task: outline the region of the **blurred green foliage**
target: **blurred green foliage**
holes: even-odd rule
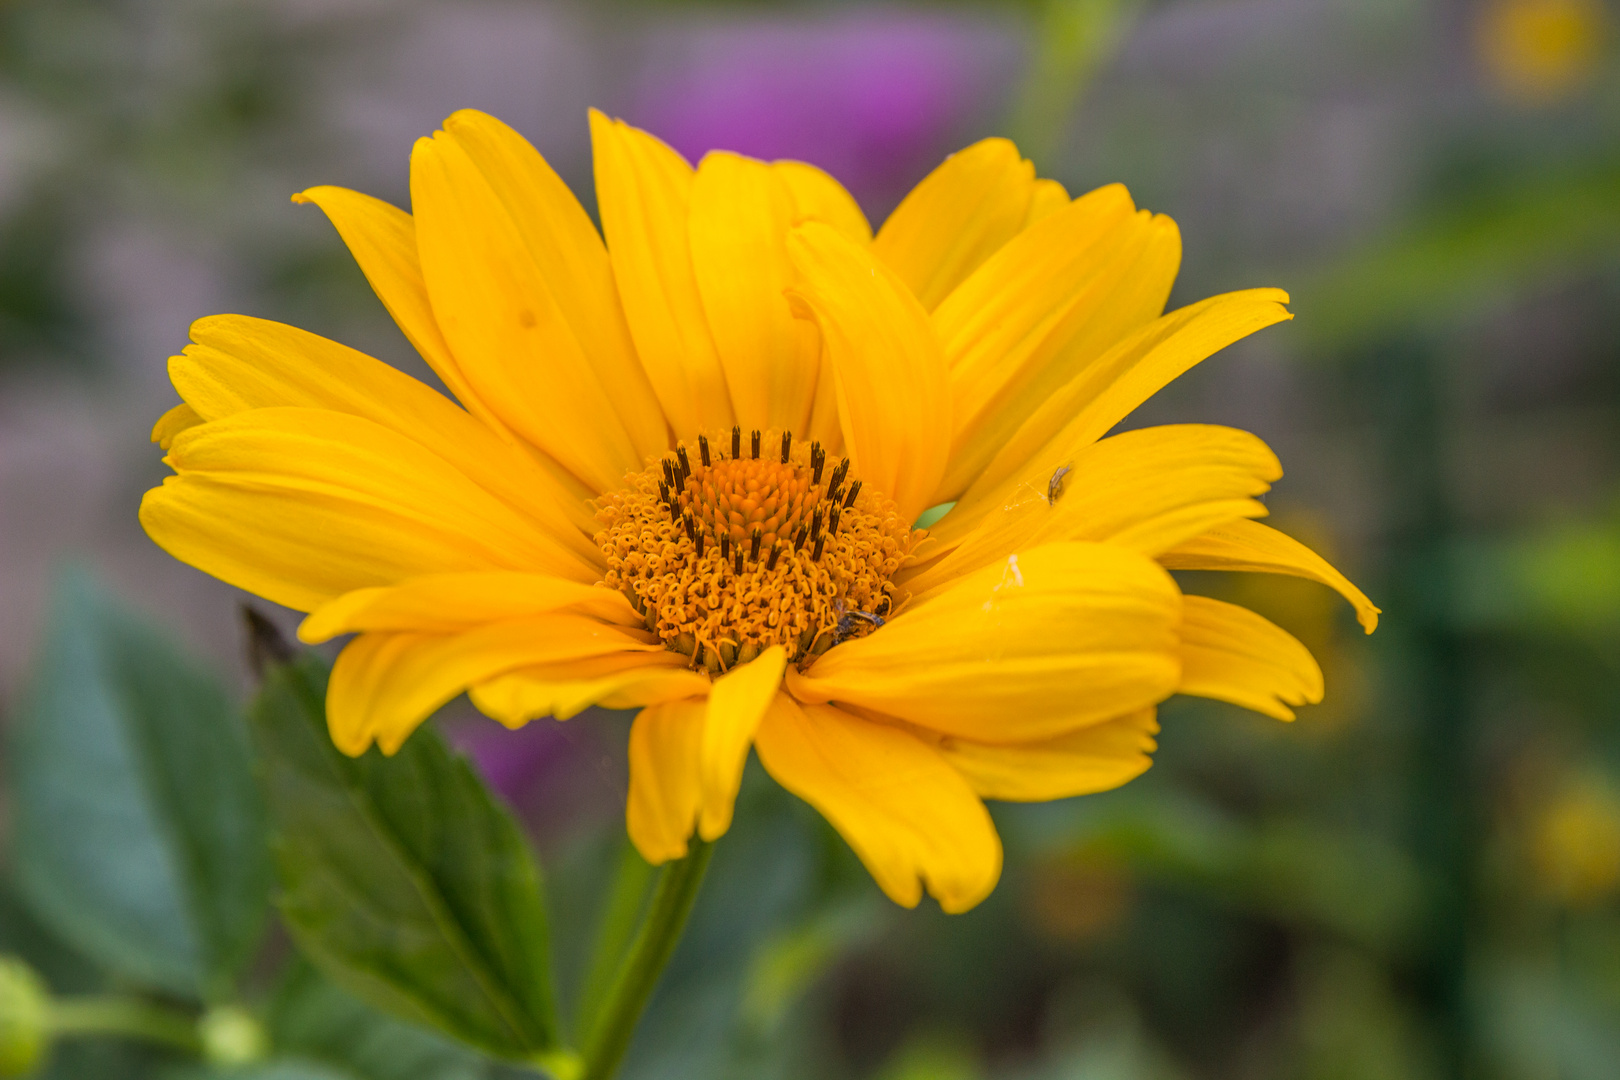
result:
[[[211,999],[227,994],[236,973],[250,957],[262,930],[269,881],[264,814],[252,777],[247,743],[239,715],[216,677],[198,670],[143,620],[106,601],[83,573],[70,573],[57,588],[41,660],[14,716],[8,761],[15,806],[13,853],[16,881],[36,911],[77,948],[122,975],[188,997]]]

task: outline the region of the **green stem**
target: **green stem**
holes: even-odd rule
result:
[[[51,1006],[49,1020],[51,1031],[57,1035],[82,1036],[107,1035],[122,1036],[166,1045],[193,1053],[201,1052],[201,1044],[195,1019],[184,1012],[136,999],[112,996],[92,996],[57,999]]]
[[[661,874],[642,926],[599,1012],[586,1048],[583,1080],[609,1080],[615,1074],[629,1046],[635,1027],[682,934],[712,854],[713,844],[694,838],[688,856],[667,866]]]
[[[639,917],[646,903],[654,871],[641,857],[633,845],[625,839],[611,889],[600,921],[589,968],[575,1016],[575,1036],[584,1040],[594,1031],[602,1006],[614,984],[639,925]]]
[[[1043,171],[1049,171],[1066,126],[1087,83],[1118,46],[1141,0],[1043,0],[1039,7],[1034,36],[1034,55],[1010,115],[1008,132],[1020,148]]]

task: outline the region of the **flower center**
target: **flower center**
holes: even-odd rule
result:
[[[850,475],[849,459],[829,462],[819,443],[796,443],[789,432],[754,431],[747,437],[736,427],[725,438],[698,437],[696,458],[684,443],[654,466],[626,478],[625,487],[602,498],[597,516],[605,528],[594,537],[609,565],[603,584],[621,590],[667,645],[715,675],[773,645],[784,645],[790,660],[806,663],[841,641],[871,633],[901,602],[889,580],[922,536],[898,517],[893,502]]]

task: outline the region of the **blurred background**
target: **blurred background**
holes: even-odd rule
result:
[[[1187,254],[1171,305],[1260,284],[1290,289],[1297,318],[1213,357],[1128,422],[1208,421],[1252,429],[1276,448],[1288,473],[1269,498],[1274,524],[1318,546],[1386,609],[1380,633],[1364,639],[1338,597],[1306,582],[1239,574],[1195,584],[1263,611],[1312,647],[1327,671],[1328,699],[1288,726],[1214,702],[1171,701],[1154,769],[1119,792],[1041,806],[996,806],[1008,867],[993,898],[965,917],[894,908],[817,816],[750,770],[738,817],[628,1066],[628,1076],[908,1080],[1599,1079],[1620,1076],[1620,40],[1620,10],[1601,0],[1049,0],[888,4],[493,0],[8,0],[0,5],[0,721],[11,720],[37,677],[55,579],[74,564],[240,698],[252,688],[236,592],[168,558],[137,525],[139,495],[166,473],[147,433],[174,398],[164,368],[198,316],[236,311],[296,324],[424,373],[321,214],[287,197],[316,183],[345,184],[407,206],[408,150],[458,107],[481,107],[518,127],[592,207],[586,109],[592,104],[661,135],[693,160],[712,147],[812,161],[843,179],[876,222],[948,151],[1002,133],[1075,194],[1114,180],[1180,224]],[[558,914],[565,1000],[589,993],[580,962],[622,843],[624,717],[596,714],[510,733],[454,705],[441,721],[530,825]],[[493,1076],[493,1066],[371,1013],[299,965],[272,927],[251,1001],[307,1065],[276,1076],[361,1079]],[[0,949],[23,954],[62,991],[129,983],[74,926],[7,884],[0,898]],[[49,1068],[60,1077],[193,1076],[182,1058],[107,1038],[63,1044]]]

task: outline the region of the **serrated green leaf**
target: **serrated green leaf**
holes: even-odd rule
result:
[[[558,1037],[549,975],[547,929],[540,874],[516,823],[494,800],[464,759],[454,756],[431,729],[419,730],[392,759],[373,751],[358,759],[345,758],[330,742],[324,718],[326,670],[317,660],[307,657],[272,671],[250,713],[276,833],[274,847],[282,889],[279,901],[284,919],[307,955],[336,983],[394,1016],[433,1027],[499,1058],[535,1062],[558,1048]]]
[[[70,572],[57,581],[45,645],[16,715],[11,758],[15,811],[14,853],[19,888],[38,916],[76,949],[130,978],[184,995],[214,997],[228,993],[232,976],[250,955],[262,929],[270,880],[263,807],[252,779],[249,749],[239,714],[218,679],[194,665],[147,620],[116,605],[83,572]]]

